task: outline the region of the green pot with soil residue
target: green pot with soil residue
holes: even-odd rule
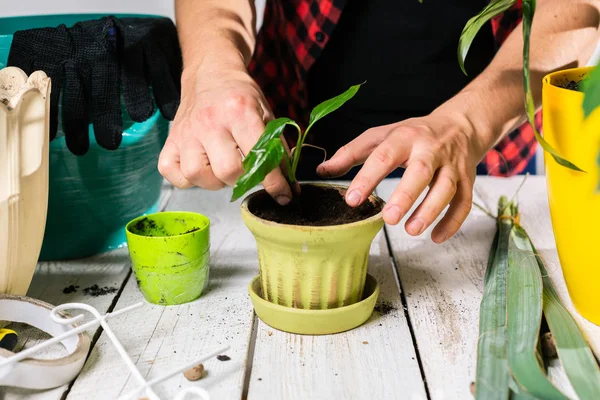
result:
[[[205,216],[197,213],[173,211],[152,214],[139,217],[129,222],[126,227],[126,234],[132,267],[140,290],[149,303],[164,305],[174,305],[193,301],[201,295],[207,285],[209,273],[210,243],[210,220]]]

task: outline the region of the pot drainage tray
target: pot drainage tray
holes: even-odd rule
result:
[[[318,335],[339,333],[353,329],[363,324],[372,315],[379,293],[379,284],[373,276],[367,274],[365,284],[363,298],[360,302],[345,306],[331,309],[319,310],[312,310],[287,307],[272,303],[262,298],[262,292],[260,282],[260,276],[256,276],[249,285],[249,292],[257,316],[265,323],[273,328],[290,333],[301,334]]]

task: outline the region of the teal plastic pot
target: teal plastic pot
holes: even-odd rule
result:
[[[157,211],[162,182],[162,177],[157,169],[158,156],[168,134],[169,122],[163,118],[157,109],[152,117],[141,123],[132,122],[123,106],[123,120],[124,126],[123,139],[119,149],[110,152],[96,144],[92,125],[89,126],[90,148],[85,156],[75,156],[67,149],[62,128],[60,107],[57,138],[50,142],[49,173],[49,199],[47,220],[40,260],[54,260],[82,258],[126,245],[125,226],[132,218]],[[44,27],[54,27],[63,23],[68,26],[80,21],[100,18],[106,14],[71,14],[0,18],[0,68],[6,67],[13,33],[19,30]],[[151,15],[121,15],[116,17],[147,17]]]

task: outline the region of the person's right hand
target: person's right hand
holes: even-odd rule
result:
[[[231,69],[199,74],[197,78],[186,81],[185,76],[182,81],[182,98],[169,135],[159,157],[158,168],[161,174],[177,188],[186,188],[197,186],[210,190],[218,190],[227,185],[234,186],[237,179],[243,172],[241,151],[246,156],[257,141],[264,130],[265,122],[273,118],[272,113],[262,92],[246,71]],[[288,204],[292,197],[292,192],[280,168],[277,168],[268,175],[263,182],[264,189],[281,205]]]

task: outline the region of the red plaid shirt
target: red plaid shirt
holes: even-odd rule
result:
[[[261,87],[276,116],[287,116],[306,126],[310,110],[306,85],[307,73],[327,43],[340,17],[347,0],[267,0],[262,28],[258,34],[255,52],[249,66],[250,73]],[[478,173],[499,176],[509,176],[522,172],[535,152],[537,143],[532,130],[528,123],[524,123],[521,127],[508,134],[494,149],[487,153],[478,169]],[[511,31],[519,24],[522,14],[520,0],[513,7],[500,16],[492,20],[492,28],[498,47],[502,44]],[[536,117],[536,127],[541,130],[541,112]]]

